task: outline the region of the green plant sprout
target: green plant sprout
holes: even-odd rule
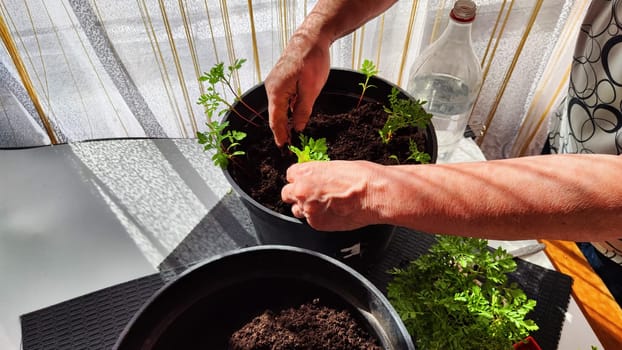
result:
[[[416,347],[423,349],[512,349],[513,344],[522,340],[539,328],[533,320],[525,319],[526,315],[535,308],[536,301],[528,298],[522,289],[515,283],[509,283],[507,274],[516,270],[517,266],[511,255],[501,248],[492,251],[487,248],[487,240],[454,236],[442,235],[427,253],[412,261],[404,268],[396,268],[391,271],[394,278],[387,287],[388,297],[416,342]]]
[[[364,95],[368,88],[376,86],[374,85],[369,85],[369,79],[378,73],[378,71],[373,62],[367,59],[365,59],[362,64],[360,71],[361,73],[365,74],[366,78],[364,83],[358,83],[362,87],[362,91],[358,100],[357,105],[357,109],[359,107],[362,101]]]
[[[326,161],[330,160],[327,153],[327,147],[325,138],[321,138],[317,140],[306,136],[300,133],[299,137],[301,142],[301,148],[291,145],[288,146],[289,150],[296,154],[297,158],[297,163],[301,163],[315,160],[316,161]]]
[[[236,150],[242,140],[246,137],[246,133],[233,130],[227,130],[230,122],[223,122],[216,120],[214,114],[222,103],[228,108],[220,110],[219,115],[221,115],[229,110],[236,114],[240,118],[253,125],[258,126],[253,120],[247,118],[238,111],[225,99],[220,95],[216,88],[217,83],[223,83],[235,96],[237,100],[257,117],[264,119],[260,114],[241,99],[241,94],[234,89],[231,81],[234,72],[240,69],[246,60],[244,59],[236,59],[233,65],[228,66],[225,73],[224,62],[216,63],[210,70],[199,77],[199,81],[208,83],[207,92],[200,96],[197,103],[204,106],[204,110],[207,117],[206,124],[208,128],[206,132],[197,132],[198,143],[204,145],[204,151],[212,149],[216,151],[212,158],[214,164],[223,168],[227,168],[229,160],[232,160],[234,156],[242,155],[246,153],[240,150]]]
[[[239,70],[246,61],[246,59],[236,59],[233,65],[227,66],[226,73],[223,62],[216,63],[208,72],[204,72],[199,78],[199,82],[208,82],[207,92],[199,97],[197,103],[204,106],[208,118],[208,122],[212,121],[213,114],[222,102],[227,108],[220,111],[220,115],[230,110],[238,116],[252,125],[257,126],[257,124],[243,115],[233,108],[232,104],[230,103],[219,94],[216,88],[217,83],[221,83],[234,94],[235,98],[239,102],[257,117],[265,121],[262,115],[245,102],[241,97],[241,93],[235,90],[232,83],[232,77],[234,73]]]
[[[215,149],[216,151],[212,157],[214,164],[223,168],[227,168],[229,160],[233,159],[234,156],[242,155],[246,152],[234,149],[240,145],[239,141],[243,140],[246,136],[246,133],[233,130],[229,130],[225,131],[229,124],[228,120],[224,122],[212,121],[207,123],[208,129],[205,133],[198,132],[197,135],[199,144],[204,144],[204,150]]]
[[[432,118],[432,114],[426,112],[423,107],[424,101],[398,98],[399,91],[394,86],[389,96],[390,108],[385,106],[384,109],[389,115],[383,127],[379,132],[383,142],[385,143],[389,143],[394,133],[400,129],[413,126],[413,127],[424,128],[428,125]]]
[[[409,156],[403,162],[407,162],[411,160],[419,163],[420,164],[428,164],[431,160],[431,156],[427,153],[419,150],[417,144],[414,140],[410,139],[409,142]],[[399,158],[395,155],[390,155],[389,158],[396,160],[397,164],[400,164]]]

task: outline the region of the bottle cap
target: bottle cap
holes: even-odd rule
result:
[[[453,8],[450,13],[450,17],[459,22],[470,22],[474,20],[476,12],[476,5],[473,1],[469,0],[457,0],[455,3]]]

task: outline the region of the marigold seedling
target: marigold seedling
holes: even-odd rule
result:
[[[414,161],[420,164],[428,164],[431,160],[431,156],[427,153],[419,150],[417,144],[414,140],[410,139],[409,142],[409,156],[403,162]],[[397,161],[397,165],[401,163],[399,159],[396,155],[392,155],[388,157]]]
[[[234,64],[227,67],[225,72],[224,62],[216,63],[210,70],[199,77],[199,81],[207,83],[206,92],[199,97],[197,103],[204,106],[204,110],[207,117],[206,124],[208,128],[206,132],[197,132],[198,142],[204,145],[205,151],[214,149],[215,153],[212,157],[214,164],[223,168],[227,167],[229,162],[233,157],[245,154],[245,152],[237,149],[241,141],[246,137],[246,133],[228,129],[229,122],[221,122],[215,119],[215,113],[222,104],[228,107],[219,111],[219,116],[229,110],[242,119],[251,124],[257,126],[257,124],[253,121],[257,118],[263,119],[263,117],[250,106],[241,99],[240,93],[233,88],[232,79],[234,72],[240,69],[246,60],[244,59],[236,59]],[[229,89],[240,103],[253,113],[253,118],[249,119],[236,110],[226,99],[221,96],[216,87],[220,82]]]
[[[368,88],[376,86],[374,85],[370,85],[369,82],[370,78],[378,73],[378,71],[373,62],[367,59],[365,59],[359,71],[364,74],[366,78],[365,77],[365,82],[358,84],[362,87],[362,91],[358,100],[357,104],[357,108],[359,107],[362,101],[364,95]]]
[[[221,96],[216,87],[218,83],[222,83],[235,97],[235,98],[254,115],[253,119],[257,118],[264,120],[263,116],[244,101],[241,97],[241,93],[234,89],[232,81],[234,73],[240,69],[247,59],[236,59],[233,65],[227,66],[226,72],[223,62],[217,63],[207,72],[205,72],[199,77],[199,81],[207,83],[207,92],[199,97],[197,103],[205,106],[205,110],[208,117],[208,121],[211,121],[212,116],[222,102],[227,108],[220,111],[220,115],[229,110],[236,114],[239,117],[253,125],[258,126],[253,120],[247,118],[238,111],[233,108],[232,104]]]
[[[326,161],[330,160],[327,153],[327,147],[325,138],[321,138],[316,140],[310,137],[300,134],[299,136],[301,143],[301,148],[292,145],[288,146],[289,150],[296,154],[297,158],[297,163],[301,163],[311,161]]]
[[[385,110],[388,114],[388,118],[383,127],[379,132],[384,143],[389,143],[393,135],[397,130],[408,127],[426,128],[431,120],[432,114],[426,112],[423,107],[424,101],[407,99],[398,97],[399,93],[398,89],[394,87],[389,96],[390,107],[385,106]]]
[[[217,121],[207,122],[208,129],[205,133],[198,132],[197,135],[199,144],[204,145],[204,150],[206,151],[212,149],[216,151],[212,157],[214,164],[223,168],[227,168],[229,160],[236,156],[245,154],[245,152],[240,150],[235,149],[240,145],[239,141],[243,140],[246,136],[246,133],[233,130],[229,130],[225,131],[229,124],[229,121],[221,122]]]

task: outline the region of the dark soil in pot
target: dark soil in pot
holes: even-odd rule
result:
[[[389,144],[384,144],[381,139],[379,133],[388,116],[381,103],[367,101],[356,107],[358,96],[350,96],[326,94],[319,97],[307,127],[301,132],[306,136],[316,139],[325,138],[328,148],[328,154],[331,160],[366,160],[386,165],[397,165],[396,160],[389,158],[392,154],[403,160],[408,157],[409,139],[413,138],[421,151],[425,149],[426,141],[425,133],[414,128],[399,130]],[[286,169],[296,162],[296,156],[286,148],[280,149],[275,145],[271,131],[266,123],[257,127],[235,128],[247,132],[247,137],[241,144],[246,153],[245,158],[238,158],[229,167],[230,173],[240,187],[254,199],[268,208],[285,215],[291,215],[291,205],[283,202],[280,195],[282,187],[286,184]],[[291,141],[296,146],[300,146],[299,135],[292,131]],[[240,125],[233,120],[232,125]]]
[[[236,113],[229,112],[224,116],[230,128],[248,134],[237,149],[246,153],[232,159],[224,174],[247,208],[261,244],[291,245],[317,251],[337,259],[360,271],[365,271],[382,257],[394,234],[395,225],[372,225],[338,233],[313,230],[305,221],[292,217],[291,206],[281,201],[281,191],[286,182],[286,171],[296,160],[296,156],[286,148],[277,148],[267,121],[267,98],[264,84],[259,84],[242,95],[243,103],[239,101],[234,104]],[[419,150],[430,155],[432,164],[436,159],[437,146],[434,130],[431,122],[423,131],[416,128],[402,129],[394,133],[389,145],[383,144],[379,132],[389,116],[383,109],[391,105],[393,87],[398,89],[398,99],[408,98],[408,94],[383,78],[371,77],[369,84],[375,86],[367,90],[359,107],[357,107],[361,91],[359,84],[366,78],[359,72],[342,69],[331,69],[328,79],[315,103],[309,123],[303,131],[304,136],[316,139],[326,138],[327,152],[331,160],[366,160],[382,164],[397,164],[390,156],[395,155],[403,164],[409,152],[411,138],[417,145]],[[299,136],[294,132],[291,139],[295,146],[299,146]],[[240,118],[237,113],[253,120],[254,126]],[[249,107],[263,114],[263,121]]]
[[[340,310],[322,305],[320,299],[315,299],[298,307],[292,307],[276,313],[271,310],[267,310],[235,332],[229,340],[229,350],[260,350],[264,349],[279,350],[305,350],[310,349],[343,350],[347,349],[368,350],[382,350],[377,340],[358,324],[357,320],[346,310]]]

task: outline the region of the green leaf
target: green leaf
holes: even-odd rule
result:
[[[300,133],[299,138],[301,142],[301,149],[293,145],[288,146],[289,150],[293,152],[297,157],[297,162],[300,163],[311,161],[313,160],[318,161],[326,161],[330,160],[327,154],[327,147],[325,138],[321,138],[317,140],[310,137],[307,137]]]
[[[375,65],[372,60],[365,59],[362,64],[360,71],[368,78],[377,74],[378,74],[378,71]]]

